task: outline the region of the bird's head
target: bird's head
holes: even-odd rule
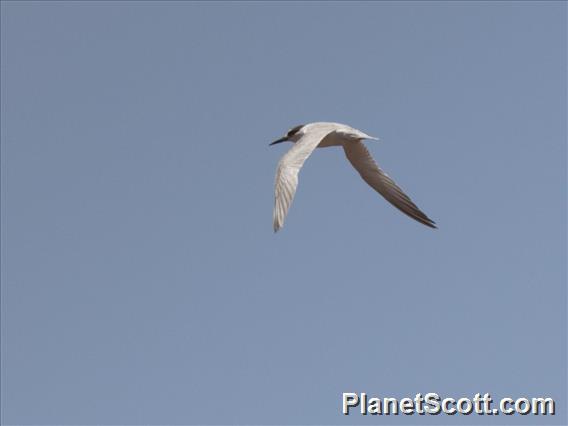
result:
[[[270,145],[272,145],[287,141],[293,142],[297,142],[301,137],[303,134],[303,129],[305,125],[301,124],[292,128],[288,131],[286,135],[269,144]]]

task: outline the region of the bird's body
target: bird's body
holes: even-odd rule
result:
[[[282,228],[286,216],[293,199],[298,183],[298,174],[305,161],[311,154],[315,148],[342,146],[348,159],[366,182],[392,204],[404,213],[421,223],[432,228],[436,227],[434,222],[426,216],[394,182],[391,178],[380,169],[363,143],[363,139],[377,139],[347,125],[329,122],[317,122],[304,125],[300,125],[290,129],[286,135],[270,145],[286,141],[294,142],[294,146],[280,159],[277,168],[275,182],[275,202],[273,216],[273,227],[275,232]]]

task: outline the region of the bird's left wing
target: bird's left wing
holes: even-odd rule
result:
[[[296,142],[292,148],[284,155],[278,163],[275,180],[275,201],[273,213],[273,225],[274,233],[283,227],[284,221],[295,194],[298,183],[298,173],[304,163],[325,136],[334,131],[336,129],[329,127],[321,127],[323,128],[313,129],[308,132]]]
[[[384,171],[380,169],[364,144],[360,141],[353,141],[344,144],[344,148],[347,158],[365,181],[388,201],[398,209],[415,220],[431,228],[436,228],[435,222],[422,212],[402,190]]]

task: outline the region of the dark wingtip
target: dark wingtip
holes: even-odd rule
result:
[[[426,219],[418,219],[414,217],[414,219],[427,226],[434,229],[438,229],[438,227],[434,221],[426,217]]]

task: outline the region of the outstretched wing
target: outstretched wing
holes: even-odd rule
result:
[[[347,157],[351,163],[359,173],[363,179],[367,183],[393,205],[408,216],[429,227],[436,228],[435,222],[426,216],[396,184],[389,176],[380,169],[366,147],[360,140],[356,142],[349,142],[344,144],[344,149]]]
[[[283,227],[286,216],[295,194],[298,183],[298,173],[304,163],[325,136],[335,130],[327,126],[319,129],[312,129],[296,142],[292,148],[284,155],[278,163],[275,180],[275,201],[273,213],[273,225],[274,233]]]

